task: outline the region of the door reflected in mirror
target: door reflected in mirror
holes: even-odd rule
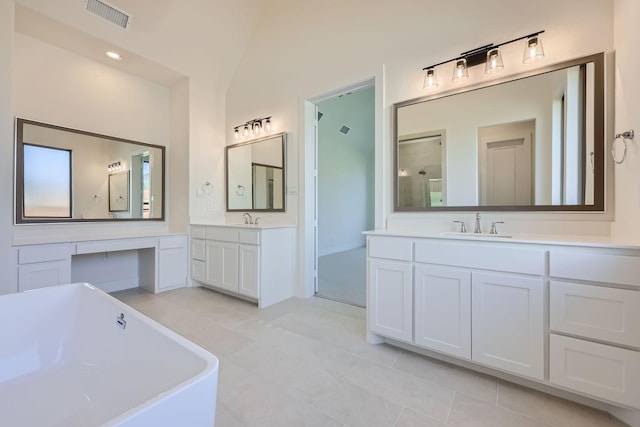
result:
[[[284,166],[285,152],[285,134],[281,133],[256,140],[226,147],[227,210],[228,211],[285,211],[285,170]]]
[[[122,220],[164,220],[164,147],[18,118],[16,122],[16,168],[15,172],[16,190],[16,223],[33,223]]]
[[[484,87],[475,87],[395,104],[396,151],[395,211],[498,209],[502,210],[604,211],[604,166],[605,162],[604,125],[604,54],[598,54],[549,67],[527,74],[495,81]]]

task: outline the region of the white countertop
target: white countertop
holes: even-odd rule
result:
[[[297,225],[285,224],[263,224],[261,223],[257,225],[252,224],[236,223],[227,223],[213,222],[209,223],[201,222],[196,223],[192,223],[191,226],[212,226],[221,227],[240,228],[259,229],[257,230],[264,229],[289,228],[293,228]]]
[[[618,241],[605,236],[569,235],[546,235],[515,233],[509,235],[513,237],[502,237],[491,235],[485,233],[478,235],[471,233],[461,234],[448,232],[438,233],[403,230],[397,230],[377,229],[363,232],[364,235],[426,238],[455,240],[510,243],[541,244],[550,245],[569,246],[592,247],[605,247],[621,249],[640,249],[640,242],[628,242]]]

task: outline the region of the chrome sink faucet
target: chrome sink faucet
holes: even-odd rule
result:
[[[246,224],[253,224],[253,219],[250,213],[244,213],[243,215],[245,225]]]
[[[480,213],[476,213],[475,224],[474,229],[474,233],[478,234],[482,232],[481,229],[480,220],[481,218]]]
[[[460,225],[460,233],[466,233],[466,230],[465,223],[462,221],[455,220],[457,221],[453,221],[453,223],[459,223]]]
[[[502,221],[495,221],[497,222],[492,222],[490,232],[489,234],[497,235],[498,233],[497,229],[496,224],[504,224],[504,222]]]

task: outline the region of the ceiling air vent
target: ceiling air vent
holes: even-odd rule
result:
[[[346,135],[350,130],[350,127],[349,127],[345,125],[343,125],[339,131],[344,134]]]
[[[128,29],[131,22],[131,15],[113,6],[106,2],[99,0],[85,0],[85,10],[124,29]]]

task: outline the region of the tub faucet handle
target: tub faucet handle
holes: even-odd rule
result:
[[[455,223],[459,223],[460,225],[460,233],[466,233],[466,229],[465,224],[463,221],[457,220],[452,222]]]
[[[497,222],[492,222],[491,225],[490,233],[488,234],[492,234],[494,235],[498,234],[496,224],[504,224],[504,222],[502,221],[495,221]]]

